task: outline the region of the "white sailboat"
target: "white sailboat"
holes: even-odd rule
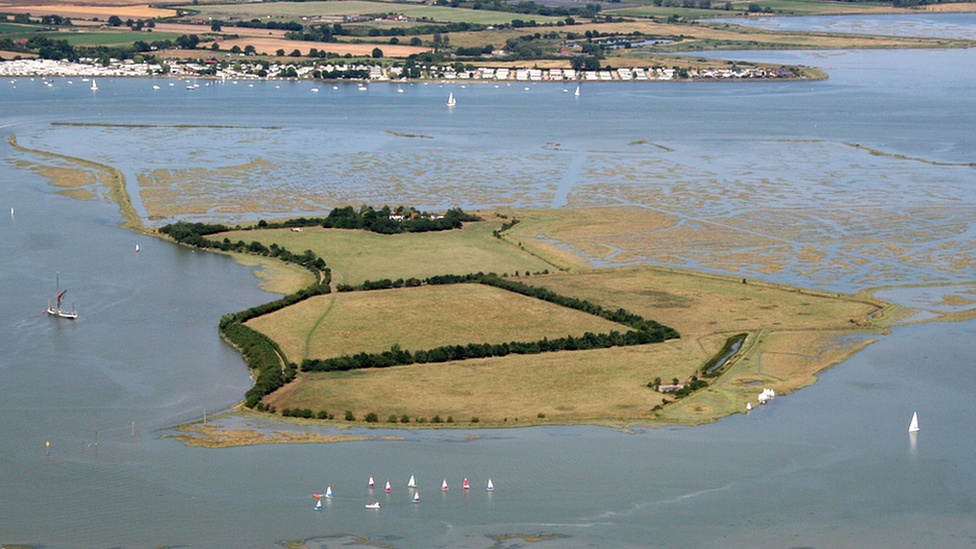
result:
[[[414,475],[411,475],[411,476],[407,484],[407,487],[411,488],[415,488],[417,486]]]
[[[494,486],[492,480],[489,478],[487,481],[487,485],[486,490],[489,491],[494,491]]]
[[[446,491],[450,488],[447,487],[449,486],[445,478],[442,483],[441,491]]]
[[[908,430],[910,432],[917,432],[920,430],[919,428],[917,412],[913,412],[913,414]]]
[[[94,79],[92,79],[91,82],[91,88],[89,88],[93,91],[97,91],[98,89],[97,85]]]
[[[318,499],[314,508],[317,511],[322,509],[322,503],[321,499]]]
[[[452,91],[450,94],[449,92],[449,97],[447,102],[447,106],[452,107],[456,106],[456,100],[453,95]]]
[[[420,502],[420,498],[419,491],[416,491],[412,499],[413,503],[418,503]]]
[[[368,482],[368,486],[369,488],[373,488],[375,485],[374,478],[371,476],[370,475]]]
[[[59,282],[59,276],[56,283],[56,306],[52,307],[49,300],[48,307],[46,311],[46,314],[57,317],[70,319],[72,320],[77,319],[78,315],[73,309],[69,312],[61,308],[61,305],[63,298],[67,291],[60,291]]]
[[[331,499],[332,497],[332,493],[331,486],[328,486],[325,495],[325,497]]]
[[[577,86],[574,95],[576,96],[580,96],[580,88],[581,87]]]
[[[137,243],[135,246],[135,252],[138,253],[139,253],[140,249],[140,247]]]
[[[391,492],[392,489],[390,481],[387,481],[385,485],[384,491],[388,493]]]

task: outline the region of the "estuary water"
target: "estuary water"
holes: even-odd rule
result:
[[[701,427],[625,430],[591,427],[553,427],[465,432],[318,429],[325,434],[377,435],[377,440],[333,444],[257,446],[216,450],[184,447],[167,427],[219,411],[238,400],[250,384],[242,360],[216,336],[219,315],[269,300],[249,270],[222,256],[198,253],[120,230],[114,204],[62,197],[33,166],[48,161],[6,146],[0,173],[0,399],[0,544],[29,544],[57,548],[192,546],[209,548],[272,547],[282,541],[306,540],[307,547],[338,547],[356,540],[398,548],[579,547],[766,547],[951,548],[976,546],[976,445],[971,426],[976,418],[976,321],[905,326],[824,375],[817,384],[756,410]],[[76,80],[56,79],[51,87],[25,77],[0,86],[0,138],[14,134],[22,145],[102,162],[123,170],[138,210],[147,216],[177,169],[194,169],[201,218],[234,219],[247,216],[228,207],[244,191],[260,197],[262,216],[320,212],[345,199],[379,204],[426,196],[420,207],[633,205],[656,208],[638,189],[668,182],[659,169],[688,185],[721,190],[714,203],[668,204],[668,211],[732,218],[748,201],[734,198],[739,184],[767,191],[751,196],[767,207],[828,210],[859,206],[885,220],[918,217],[911,253],[835,276],[799,268],[766,275],[771,280],[851,291],[869,285],[871,271],[890,272],[899,283],[972,282],[972,270],[945,268],[976,246],[974,172],[976,88],[966,67],[976,66],[976,51],[932,51],[739,53],[729,57],[824,66],[832,77],[821,82],[585,84],[578,100],[557,84],[420,86],[372,85],[362,93],[355,86],[281,82],[227,83],[188,90],[165,79],[105,80],[94,94]],[[838,221],[824,247],[841,249],[845,236],[895,238],[885,222],[856,227]],[[71,323],[41,316],[58,278],[81,318]],[[221,424],[274,431],[288,426],[241,419],[220,419]],[[337,497],[316,513],[310,496],[331,486]],[[674,151],[667,160],[632,143],[644,139]],[[394,482],[391,495],[365,488],[368,476]],[[405,484],[411,474],[420,481],[421,504],[411,504]],[[916,410],[923,430],[909,438],[906,425]],[[923,161],[864,153],[844,142]],[[459,99],[453,111],[442,105],[449,90]],[[533,541],[507,535],[552,534]],[[384,504],[378,512],[362,508],[374,500]],[[443,477],[453,485],[447,493],[437,490]],[[459,490],[466,476],[476,489]],[[489,476],[497,490],[482,489]]]

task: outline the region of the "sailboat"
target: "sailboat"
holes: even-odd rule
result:
[[[63,298],[67,291],[68,290],[60,291],[59,282],[59,276],[56,283],[56,306],[52,307],[49,299],[48,308],[46,314],[62,318],[73,319],[71,320],[77,319],[78,315],[73,309],[69,312],[61,309],[61,305]]]
[[[321,499],[318,499],[316,504],[314,508],[317,511],[322,509],[322,503]]]
[[[441,491],[446,491],[450,488],[447,487],[449,486],[445,478],[442,483]]]
[[[576,96],[580,96],[580,88],[581,87],[577,86],[574,95]]]
[[[487,485],[486,490],[489,491],[494,491],[494,486],[492,480],[489,478],[487,481]]]
[[[325,497],[331,499],[332,497],[332,493],[331,486],[328,486],[325,495]]]
[[[464,478],[462,486],[463,491],[464,490],[469,490],[470,488],[470,486],[467,478]]]
[[[908,430],[910,432],[917,432],[920,430],[919,428],[917,412],[913,412],[913,414]]]
[[[415,488],[417,486],[416,483],[415,478],[412,474],[407,484],[407,487],[411,488]]]
[[[452,107],[456,106],[456,100],[453,95],[453,92],[449,93],[449,97],[447,102],[447,106]]]
[[[91,82],[92,83],[91,88],[92,91],[97,91],[98,89],[97,85],[94,79],[92,79]]]
[[[375,485],[374,478],[371,476],[370,475],[368,482],[368,486],[369,488],[373,488]]]
[[[416,491],[413,496],[412,500],[414,503],[418,503],[420,502],[420,498],[419,491]]]
[[[138,253],[139,253],[140,249],[140,247],[137,243],[135,246],[135,252]]]
[[[392,488],[390,482],[391,481],[387,481],[385,486],[384,491],[388,493],[391,492]]]

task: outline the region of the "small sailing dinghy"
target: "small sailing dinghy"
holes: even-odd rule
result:
[[[325,497],[331,499],[332,497],[332,493],[331,486],[328,486],[325,495]]]
[[[381,507],[379,502],[375,502],[370,504],[366,504],[365,507],[367,509],[380,509],[380,507]]]
[[[97,91],[98,89],[97,85],[94,79],[92,79],[91,82],[91,88],[89,88],[93,91]]]
[[[322,503],[321,499],[318,499],[314,508],[314,509],[318,511],[322,509]]]
[[[449,486],[445,478],[442,482],[442,486],[441,489],[442,491],[446,491],[450,488],[447,487]]]
[[[494,491],[494,486],[492,480],[489,478],[487,481],[487,488],[486,486],[487,491]]]
[[[392,489],[390,481],[387,481],[385,485],[384,491],[388,493],[391,492]]]
[[[580,96],[580,90],[579,86],[577,86],[575,92],[574,96]]]
[[[469,490],[470,488],[470,486],[467,478],[464,478],[462,486],[463,491],[464,490]]]
[[[420,502],[420,498],[419,491],[416,491],[412,499],[413,503],[418,503]]]
[[[447,102],[447,106],[452,107],[456,106],[456,100],[453,95],[452,91],[450,94],[449,92],[449,97]]]
[[[374,478],[371,476],[370,475],[368,482],[368,486],[369,488],[373,488],[375,485]]]
[[[411,475],[411,476],[407,484],[407,487],[411,488],[415,488],[417,486],[414,475]]]
[[[913,432],[917,432],[920,430],[919,428],[917,412],[913,412],[913,414],[908,430],[911,434]]]

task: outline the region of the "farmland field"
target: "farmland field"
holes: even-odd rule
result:
[[[297,253],[310,249],[325,260],[332,271],[334,283],[359,284],[366,280],[421,278],[446,274],[465,274],[479,272],[495,272],[499,274],[553,270],[553,266],[521,251],[517,247],[492,237],[491,232],[501,226],[501,220],[467,223],[463,230],[457,230],[412,234],[384,235],[363,231],[334,229],[306,228],[301,234],[284,229],[253,231],[237,231],[212,236],[218,240],[229,238],[233,243],[242,240],[249,243],[256,240],[268,246],[275,243]]]
[[[269,16],[274,19],[297,20],[303,17],[330,16],[403,14],[413,19],[423,19],[440,22],[466,22],[480,24],[490,24],[509,23],[514,19],[528,20],[533,19],[539,22],[554,22],[563,18],[492,11],[419,5],[351,0],[334,2],[290,2],[218,5],[208,5],[184,6],[184,8],[199,11],[203,16],[224,19],[233,17],[252,18],[265,18]]]
[[[586,333],[627,332],[630,328],[589,314],[481,284],[455,284],[450,285],[343,293],[314,297],[276,312],[249,321],[248,325],[277,341],[289,359],[296,362],[306,358],[321,359],[362,352],[375,353],[387,351],[394,345],[409,351],[424,350],[447,345],[465,345],[469,343],[504,343],[514,341],[529,342],[568,336],[578,337]]]

